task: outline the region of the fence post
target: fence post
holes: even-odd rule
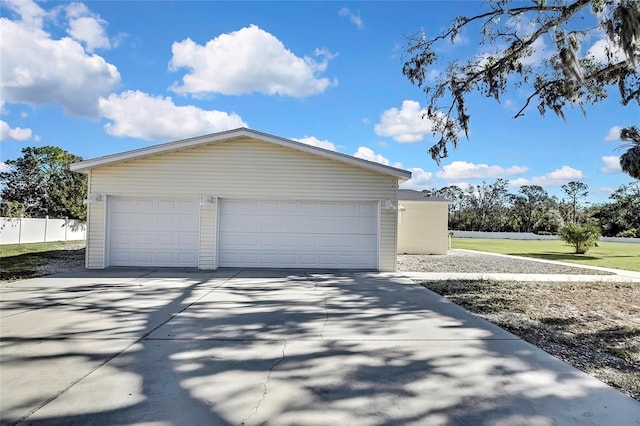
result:
[[[44,231],[44,242],[47,242],[47,233],[49,217],[48,215],[45,216]]]
[[[20,246],[21,242],[21,237],[22,223],[22,219],[20,216],[19,221],[19,225],[18,243]]]
[[[69,218],[67,217],[65,217],[65,231],[64,240],[67,241],[68,239],[67,235],[69,226]]]

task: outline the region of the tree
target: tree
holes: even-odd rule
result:
[[[542,213],[535,224],[536,232],[540,232],[555,233],[564,226],[565,223],[558,209],[553,207],[550,207]]]
[[[640,130],[635,126],[630,126],[632,127],[622,129],[620,135],[620,139],[629,143],[621,145],[621,148],[629,148],[620,158],[620,163],[622,170],[629,174],[631,176],[637,179],[640,179]]]
[[[595,206],[592,209],[591,216],[598,221],[599,226],[604,236],[618,236],[622,235],[633,236],[640,236],[640,182],[630,184],[622,185],[614,192],[609,196],[610,202]]]
[[[75,219],[86,220],[86,209],[83,202],[87,194],[87,180],[85,176],[68,170],[70,164],[83,159],[57,147],[46,146],[44,147],[27,147],[22,150],[22,156],[15,160],[9,160],[5,162],[9,169],[0,173],[0,181],[4,186],[0,194],[0,214],[7,216],[23,215],[29,217],[67,217]]]
[[[571,181],[561,187],[563,191],[567,194],[568,198],[568,202],[571,207],[572,211],[572,221],[577,223],[577,217],[580,206],[580,200],[587,197],[588,193],[588,186],[582,182],[578,181]]]
[[[509,181],[504,179],[498,179],[492,184],[488,184],[484,181],[479,185],[468,185],[465,195],[466,205],[471,215],[471,230],[488,231],[501,231],[504,223],[505,214],[505,204],[508,194],[508,185]]]
[[[412,83],[423,89],[428,101],[425,117],[433,123],[432,130],[438,141],[429,150],[431,157],[438,162],[448,156],[448,147],[457,147],[461,132],[469,139],[470,113],[467,107],[467,99],[472,92],[499,101],[513,86],[529,95],[513,118],[521,117],[534,103],[542,116],[549,109],[564,120],[566,107],[577,105],[584,110],[584,105],[600,102],[608,96],[608,86],[616,86],[622,106],[634,102],[640,104],[640,79],[637,72],[640,62],[640,2],[635,0],[535,0],[525,3],[508,0],[486,0],[487,11],[476,16],[455,18],[446,30],[434,38],[429,38],[423,33],[410,38],[403,73]],[[446,65],[440,63],[441,43],[454,42],[463,30],[481,32],[481,45],[490,46],[484,53],[464,60],[453,60]],[[583,54],[580,43],[588,40],[601,40],[604,46],[604,57]],[[543,43],[552,46],[553,54],[548,57],[532,59],[537,47]]]
[[[595,246],[600,235],[600,231],[598,227],[592,224],[581,225],[573,222],[568,224],[560,230],[560,235],[563,240],[574,247],[576,254],[585,254],[591,247]]]
[[[535,223],[544,212],[545,203],[549,200],[548,194],[541,186],[535,185],[524,185],[519,188],[519,193],[511,196],[511,200],[513,213],[517,219],[519,226],[519,231],[524,232],[533,232]]]

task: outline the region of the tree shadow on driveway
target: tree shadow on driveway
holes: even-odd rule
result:
[[[57,276],[31,281],[30,288],[2,287],[2,424],[121,424],[142,423],[227,425],[256,424],[568,424],[634,424],[640,417],[640,404],[408,280],[383,274],[279,270],[220,270],[210,273],[190,271],[155,270],[143,271],[114,269]]]

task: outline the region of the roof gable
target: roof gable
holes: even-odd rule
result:
[[[134,160],[208,144],[213,144],[241,138],[249,138],[293,149],[336,161],[395,177],[402,181],[410,179],[412,172],[361,159],[348,155],[316,147],[299,142],[245,128],[240,128],[232,130],[161,144],[87,160],[70,165],[70,169],[79,172],[87,172],[92,169],[121,162]]]

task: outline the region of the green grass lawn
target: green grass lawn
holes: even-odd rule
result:
[[[76,267],[81,263],[84,256],[84,241],[69,241],[65,242],[54,242],[40,243],[0,245],[0,280],[13,280],[33,277],[42,274],[41,268],[49,263],[55,262],[72,267]]]
[[[614,268],[640,272],[640,244],[624,243],[598,242],[598,247],[591,248],[585,255],[573,254],[573,248],[560,240],[518,240],[496,239],[452,238],[452,249],[466,249],[514,255],[567,262],[595,266]]]
[[[55,250],[64,250],[84,243],[84,241],[59,241],[57,242],[36,243],[20,244],[12,244],[0,245],[0,258],[9,257],[29,253],[40,253]]]

